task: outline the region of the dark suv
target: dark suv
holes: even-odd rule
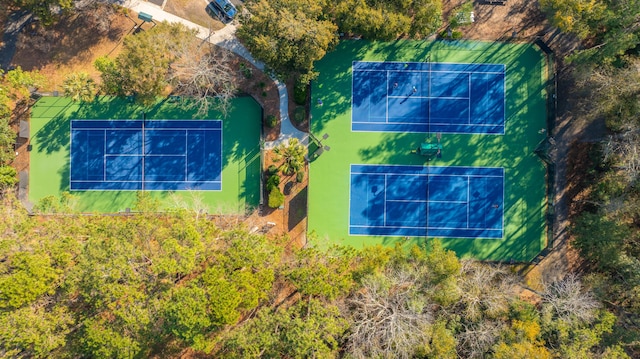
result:
[[[237,13],[237,9],[227,0],[213,0],[207,7],[207,12],[215,14],[218,17],[224,22],[230,22],[234,18]]]

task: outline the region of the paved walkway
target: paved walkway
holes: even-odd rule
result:
[[[265,71],[265,64],[255,59],[254,59],[247,49],[237,40],[235,33],[238,23],[234,21],[223,28],[211,34],[209,29],[164,11],[161,7],[149,2],[138,0],[128,0],[122,5],[138,13],[143,12],[152,16],[154,21],[166,21],[172,23],[181,23],[188,27],[198,31],[196,36],[201,39],[206,40],[213,44],[229,50],[246,59],[259,69]],[[288,97],[286,85],[274,77],[270,75],[276,84],[279,91],[280,103],[281,132],[278,139],[274,141],[269,141],[265,143],[265,149],[271,149],[281,143],[287,143],[290,138],[296,138],[304,144],[308,144],[309,135],[295,128],[290,121],[288,113]],[[201,0],[205,5],[209,2],[206,0]]]

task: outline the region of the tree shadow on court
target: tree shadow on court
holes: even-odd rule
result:
[[[375,136],[350,134],[349,140],[376,138],[375,142],[363,142],[356,151],[362,163],[450,166],[505,167],[504,227],[505,233],[504,239],[442,239],[447,247],[464,256],[506,261],[530,260],[543,249],[546,199],[544,190],[546,186],[544,164],[533,152],[536,146],[546,135],[542,129],[546,127],[545,79],[545,60],[541,52],[531,44],[491,43],[468,41],[400,41],[383,43],[360,41],[350,41],[340,45],[336,51],[345,53],[332,53],[319,63],[320,77],[313,90],[325,96],[322,107],[313,107],[311,128],[314,133],[324,133],[330,121],[350,121],[348,114],[351,109],[351,71],[352,61],[416,61],[505,64],[505,104],[496,103],[488,106],[500,106],[505,115],[505,135],[493,135],[442,134],[442,158],[427,161],[425,157],[412,153],[423,141],[436,142],[435,134],[417,133],[385,133]],[[402,241],[402,237],[387,237],[382,241],[388,245]],[[409,238],[406,243],[425,243],[425,238]],[[490,112],[498,108],[486,108]],[[311,105],[316,106],[314,98]]]
[[[37,141],[37,145],[33,147],[32,151],[42,152],[49,154],[56,152],[69,147],[70,139],[70,121],[67,116],[60,114],[54,117],[49,121],[39,130],[32,137]]]
[[[359,155],[367,163],[446,166],[501,167],[505,168],[504,209],[504,239],[442,239],[443,243],[460,255],[506,261],[513,259],[517,261],[531,260],[543,249],[544,244],[541,239],[544,234],[546,201],[545,192],[546,186],[545,165],[533,151],[544,135],[537,133],[535,124],[525,125],[522,119],[523,125],[505,135],[482,135],[442,134],[441,142],[443,146],[442,157],[427,161],[425,157],[410,152],[423,141],[436,142],[434,134],[386,133],[377,144],[359,149]],[[401,238],[391,237],[383,241],[388,244],[394,243]],[[418,242],[425,240],[412,238],[411,240]],[[543,117],[536,122],[545,122]]]
[[[180,98],[170,98],[159,101],[146,111],[146,119],[217,119],[222,120],[223,129],[222,148],[222,168],[224,172],[232,163],[237,165],[237,171],[238,200],[241,206],[249,208],[257,207],[260,200],[260,134],[262,115],[262,110],[258,103],[250,96],[242,96],[234,99],[228,109],[226,115],[212,107],[206,115],[197,116],[196,110],[188,100]],[[223,180],[223,191],[226,185]]]
[[[328,122],[347,111],[351,108],[352,76],[351,73],[352,62],[360,60],[365,56],[369,42],[362,40],[342,40],[334,51],[330,52],[320,61],[315,64],[316,70],[321,74],[319,78],[312,83],[311,92],[311,113],[312,119],[310,123],[310,128],[311,132],[318,133],[322,132]],[[317,102],[321,100],[322,106]]]
[[[101,119],[105,120],[114,119],[142,119],[144,110],[145,109],[133,101],[133,98],[126,98],[107,96],[101,96],[96,98],[93,102],[85,102],[79,103],[77,111],[72,114],[72,119]]]
[[[316,134],[324,131],[328,122],[350,110],[352,106],[352,101],[363,101],[366,97],[352,98],[352,65],[354,61],[372,61],[449,62],[451,58],[459,57],[459,53],[465,53],[464,63],[490,63],[505,64],[507,69],[507,79],[512,87],[521,91],[529,91],[531,68],[543,60],[539,51],[529,44],[518,45],[497,42],[457,41],[440,40],[436,41],[422,41],[400,40],[389,42],[380,42],[360,40],[342,40],[336,49],[316,64],[316,70],[320,72],[319,78],[313,82],[311,97],[312,112],[311,131]],[[518,112],[525,104],[512,102],[507,104],[511,113]]]

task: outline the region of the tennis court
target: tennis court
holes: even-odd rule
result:
[[[113,120],[109,121],[91,120],[71,120],[70,175],[70,190],[221,190],[222,153],[222,122],[217,120]]]
[[[358,131],[470,133],[481,134],[504,134],[505,110],[505,64],[477,64],[426,62],[365,62],[355,61],[352,66],[352,131]]]
[[[185,98],[178,102],[167,99],[160,99],[150,107],[142,107],[124,98],[101,96],[89,103],[72,101],[64,97],[41,97],[32,108],[28,200],[34,204],[54,197],[67,198],[70,193],[74,211],[82,212],[102,212],[109,213],[135,211],[139,193],[143,191],[159,203],[160,209],[189,208],[213,214],[243,214],[259,205],[261,167],[260,138],[262,107],[250,97],[234,97],[226,114],[213,108],[205,114],[198,114]]]
[[[430,236],[444,238],[503,238],[504,168],[464,167],[363,165],[351,165],[350,202],[350,220],[349,231],[350,235],[423,236]]]
[[[501,261],[530,261],[544,249],[547,243],[546,166],[534,152],[539,143],[546,138],[547,116],[547,67],[544,55],[534,44],[472,41],[423,41],[401,40],[390,42],[358,40],[343,40],[317,64],[318,78],[312,82],[310,131],[313,135],[310,147],[308,206],[309,244],[318,246],[347,245],[357,247],[378,246],[427,246],[435,239],[462,257]]]

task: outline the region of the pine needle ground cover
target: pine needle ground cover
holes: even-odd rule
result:
[[[222,120],[222,156],[221,190],[211,190],[147,191],[159,200],[163,208],[178,206],[191,206],[212,213],[240,213],[259,204],[260,145],[261,107],[252,99],[248,97],[235,98],[227,115],[212,110],[207,114],[194,119],[194,111],[186,109],[178,102],[168,100],[160,101],[151,108],[143,108],[123,99],[102,97],[91,103],[78,103],[62,97],[43,97],[32,107],[29,185],[29,200],[36,205],[42,198],[50,196],[60,197],[63,192],[70,192],[73,196],[74,209],[83,212],[115,213],[124,211],[134,206],[137,191],[127,190],[90,190],[86,191],[70,190],[70,166],[71,120],[140,120],[144,117],[148,120],[190,120],[207,119]]]
[[[433,238],[439,238],[445,246],[462,256],[486,260],[509,261],[530,261],[546,246],[546,167],[533,150],[545,138],[546,118],[546,67],[544,55],[532,44],[491,43],[464,41],[417,41],[371,42],[359,40],[347,40],[340,43],[336,49],[315,65],[320,76],[312,83],[311,116],[311,131],[315,138],[310,147],[309,202],[308,218],[310,237],[313,244],[320,245],[343,244],[359,247],[372,245],[423,244]],[[419,63],[448,64],[504,64],[504,133],[454,133],[442,131],[440,142],[442,146],[441,156],[429,160],[412,152],[426,142],[435,142],[437,133],[422,132],[354,131],[352,120],[354,101],[353,92],[358,91],[352,69],[360,62],[406,63],[410,67]],[[403,166],[426,166],[470,168],[504,168],[504,190],[500,205],[503,211],[501,228],[502,234],[496,238],[464,238],[410,235],[353,235],[350,230],[352,177],[352,165]],[[414,213],[411,206],[407,206],[405,212],[408,217]],[[317,147],[323,147],[322,151],[316,153]]]

